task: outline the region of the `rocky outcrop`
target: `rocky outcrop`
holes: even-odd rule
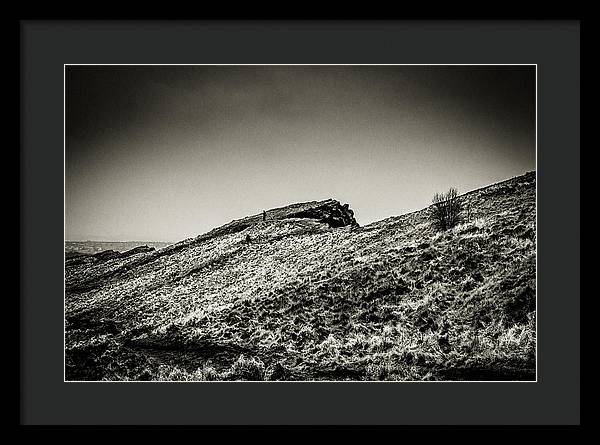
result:
[[[314,219],[322,223],[326,223],[333,228],[348,226],[358,227],[359,225],[354,217],[354,212],[350,209],[348,204],[341,204],[339,201],[332,199],[321,201],[313,201],[289,205],[284,207],[276,208],[240,219],[232,221],[224,225],[197,237],[194,242],[201,242],[221,236],[231,234],[238,233],[256,224],[293,218],[303,218]],[[171,247],[175,248],[176,244]]]
[[[330,199],[325,201],[319,202],[315,205],[295,213],[290,214],[285,218],[311,218],[327,224],[332,228],[348,226],[359,226],[354,217],[354,212],[350,209],[348,204],[341,205],[339,201]]]

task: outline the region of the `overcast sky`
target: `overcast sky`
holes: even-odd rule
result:
[[[350,204],[360,225],[429,206],[433,193],[455,186],[462,193],[535,169],[535,66],[67,66],[66,71],[66,239],[71,240],[132,240],[175,241],[195,236],[235,219],[291,203],[332,198]]]

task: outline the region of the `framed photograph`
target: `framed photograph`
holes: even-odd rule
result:
[[[36,424],[578,424],[579,415],[579,23],[473,22],[265,22],[50,22],[22,22],[22,202],[21,423]]]

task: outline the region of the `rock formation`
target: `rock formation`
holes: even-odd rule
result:
[[[286,218],[311,218],[327,224],[332,228],[348,226],[359,226],[354,217],[354,212],[350,209],[348,204],[341,205],[339,201],[329,199],[329,200],[318,202],[316,204],[297,212],[289,214]]]

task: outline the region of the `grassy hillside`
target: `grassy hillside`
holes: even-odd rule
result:
[[[470,220],[444,233],[435,232],[427,218],[428,209],[384,220],[365,226],[331,224],[332,216],[323,217],[323,209],[335,209],[335,221],[352,221],[352,212],[335,201],[306,203],[269,211],[265,222],[260,214],[239,220],[200,236],[158,250],[114,258],[85,260],[66,264],[66,380],[535,380],[536,249],[535,172],[531,173],[463,195],[462,199],[470,209]]]

